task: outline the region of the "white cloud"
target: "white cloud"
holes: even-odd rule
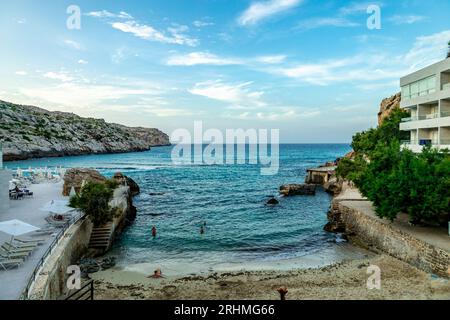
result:
[[[28,74],[26,71],[16,71],[15,74],[20,76],[24,76]]]
[[[184,66],[207,65],[223,66],[228,65],[245,65],[250,66],[256,64],[279,64],[284,62],[287,57],[286,55],[273,55],[261,56],[250,58],[244,58],[222,57],[216,55],[208,52],[190,52],[192,53],[181,55],[174,55],[169,57],[166,64],[170,66]]]
[[[373,5],[377,5],[381,7],[383,6],[383,3],[374,1],[376,2],[363,2],[365,3],[359,2],[351,3],[350,5],[340,8],[339,12],[343,15],[350,15],[362,13],[366,13],[369,6]]]
[[[261,21],[270,17],[277,14],[287,11],[301,4],[304,0],[267,0],[265,1],[257,1],[252,3],[238,18],[238,23],[242,26],[254,25]]]
[[[78,64],[80,64],[84,65],[88,64],[88,61],[81,59],[79,61],[78,59]]]
[[[314,29],[322,27],[354,27],[359,26],[359,24],[355,22],[353,22],[345,18],[339,17],[335,17],[337,18],[317,18],[304,21],[300,23],[299,22],[298,28],[307,30],[312,29]]]
[[[245,107],[261,107],[267,105],[261,99],[264,94],[262,91],[252,91],[248,88],[253,82],[249,82],[236,84],[223,83],[222,81],[210,81],[206,82],[198,83],[193,88],[188,91],[192,94],[207,97],[207,98]]]
[[[167,61],[167,65],[172,66],[184,66],[205,65],[234,65],[243,63],[239,59],[226,58],[222,58],[210,53],[206,52],[193,52],[186,55],[176,55],[169,57]]]
[[[256,58],[255,60],[262,63],[269,64],[278,64],[283,63],[286,59],[287,58],[286,55],[271,55],[269,56],[261,56]]]
[[[82,46],[78,42],[71,40],[66,39],[65,41],[64,39],[64,44],[67,45],[67,46],[77,50],[82,50]]]
[[[61,72],[48,72],[43,75],[46,78],[54,80],[58,80],[62,82],[70,82],[74,80],[74,78],[70,76],[65,73]]]
[[[170,28],[168,29],[170,36],[165,35],[163,32],[157,30],[151,26],[147,25],[142,25],[134,21],[128,21],[124,22],[115,22],[111,24],[113,28],[121,31],[126,33],[130,33],[139,38],[150,41],[155,41],[164,43],[184,45],[192,46],[193,47],[198,45],[199,41],[184,34],[182,32],[186,31],[186,27]]]
[[[87,13],[86,16],[88,16],[96,18],[110,18],[129,19],[133,19],[133,17],[129,14],[126,12],[122,11],[117,14],[113,13],[110,12],[106,10],[101,10],[103,11],[95,11]]]
[[[197,20],[192,23],[195,27],[200,28],[211,26],[215,25],[214,24],[213,22],[202,20]]]
[[[397,25],[408,24],[413,24],[417,22],[423,21],[427,17],[416,15],[403,15],[405,16],[400,15],[397,15],[390,17],[388,20],[393,23]]]
[[[236,119],[241,120],[258,120],[265,121],[296,120],[302,118],[307,119],[319,116],[322,113],[318,110],[314,109],[306,109],[295,107],[285,107],[276,107],[264,108],[264,110],[255,112],[248,111],[240,112],[225,112],[222,116],[226,118]]]
[[[19,24],[26,24],[27,22],[28,21],[24,18],[20,18],[22,19],[18,19],[15,21]]]
[[[441,60],[445,57],[445,53],[447,49],[447,44],[450,37],[450,29],[439,33],[428,36],[423,36],[416,38],[414,45],[408,52],[397,56],[385,52],[377,54],[360,54],[343,59],[339,59],[300,64],[290,67],[272,68],[267,70],[272,73],[279,74],[311,84],[320,85],[328,85],[332,83],[357,81],[359,85],[363,85],[359,82],[375,83],[381,81],[394,81],[405,75]]]

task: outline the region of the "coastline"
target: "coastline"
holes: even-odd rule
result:
[[[448,299],[450,289],[447,283],[441,279],[434,279],[429,275],[397,259],[384,255],[375,255],[374,257],[345,261],[320,268],[300,269],[289,271],[248,271],[211,273],[207,275],[200,275],[184,277],[170,277],[159,279],[148,278],[144,275],[135,272],[111,270],[93,275],[96,290],[95,294],[97,300],[251,300],[279,300],[279,296],[275,289],[285,285],[289,290],[287,300],[294,300],[324,299],[329,300],[341,299],[362,300],[396,299],[401,300]],[[371,265],[377,265],[384,271],[381,290],[368,290],[366,285],[367,279],[367,268]]]

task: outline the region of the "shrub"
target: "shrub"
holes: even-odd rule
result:
[[[379,128],[356,134],[352,144],[356,154],[355,159],[344,159],[340,161],[337,170],[337,175],[354,182],[364,196],[373,202],[378,216],[392,220],[396,218],[398,213],[403,212],[408,214],[412,222],[417,223],[423,222],[435,224],[443,224],[450,220],[450,154],[446,152],[440,152],[430,146],[424,148],[422,153],[416,154],[406,149],[402,149],[400,141],[409,138],[399,130],[400,120],[408,115],[403,110],[396,110]]]
[[[114,190],[118,185],[116,181],[107,181],[104,183],[96,183],[90,182],[86,184],[78,195],[71,197],[70,202],[71,207],[79,209],[89,216],[95,227],[103,225],[113,220],[117,212],[108,205],[112,198]]]

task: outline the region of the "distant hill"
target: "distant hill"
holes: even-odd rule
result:
[[[107,123],[102,119],[84,118],[72,113],[52,112],[37,107],[14,104],[0,100],[0,141],[3,145],[4,161],[21,160],[32,158],[109,153],[119,153],[149,150],[153,146],[169,145],[170,143],[168,135],[157,129],[137,127],[128,127],[117,124]]]

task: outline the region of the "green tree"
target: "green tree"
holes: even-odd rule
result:
[[[81,192],[70,199],[70,206],[79,209],[90,217],[91,220],[96,227],[103,225],[113,220],[116,212],[109,204],[113,196],[114,189],[117,188],[117,182],[109,180],[104,183],[99,183],[89,182],[82,188]]]

